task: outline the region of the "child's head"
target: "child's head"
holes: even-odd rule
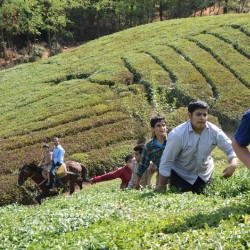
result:
[[[48,144],[43,144],[42,149],[43,147],[44,151],[49,151],[49,149],[50,149]]]
[[[130,154],[125,157],[125,161],[126,165],[130,167],[131,168],[133,157],[133,156],[134,155]]]
[[[158,115],[159,116],[154,116],[156,117],[151,118],[150,122],[151,128],[154,128],[155,126],[158,122],[164,121],[166,125],[166,121],[164,116]]]
[[[155,135],[158,138],[166,136],[167,128],[167,126],[166,121],[164,116],[156,116],[152,118],[151,117],[150,123],[152,130],[152,131]]]
[[[142,152],[145,146],[144,144],[138,144],[138,145],[134,147],[135,157],[135,158],[138,163],[141,157]]]

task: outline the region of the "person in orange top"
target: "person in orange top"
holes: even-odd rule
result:
[[[119,167],[119,168],[113,171],[107,173],[103,175],[97,176],[96,176],[90,180],[91,184],[96,184],[94,183],[100,182],[112,180],[118,178],[122,179],[121,180],[120,188],[123,189],[127,188],[132,175],[132,164],[133,156],[134,155],[130,154],[125,157],[125,163],[127,164],[122,167]]]

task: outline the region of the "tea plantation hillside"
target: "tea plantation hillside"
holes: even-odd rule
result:
[[[190,100],[199,98],[205,100],[210,104],[213,117],[224,129],[234,131],[243,113],[250,105],[250,13],[246,14],[215,16],[198,18],[180,19],[154,23],[133,28],[89,42],[69,51],[40,62],[22,65],[0,72],[0,159],[0,181],[1,205],[23,198],[15,184],[18,168],[25,162],[40,161],[42,141],[50,143],[55,136],[60,137],[62,145],[66,150],[66,160],[71,159],[87,164],[90,176],[112,169],[123,163],[122,157],[129,153],[137,142],[149,137],[148,121],[151,115],[158,113],[165,114],[168,119],[170,129],[187,119],[185,108]]]

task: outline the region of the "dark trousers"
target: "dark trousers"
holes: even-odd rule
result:
[[[173,170],[171,170],[170,182],[170,186],[172,186],[178,189],[182,192],[188,192],[190,191],[197,194],[200,194],[205,187],[210,181],[210,180],[207,182],[203,181],[200,177],[198,177],[193,185],[186,181],[182,178]]]
[[[54,188],[55,182],[55,174],[58,168],[58,167],[53,161],[52,166],[50,173],[50,188]]]

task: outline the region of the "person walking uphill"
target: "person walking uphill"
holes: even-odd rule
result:
[[[139,189],[142,176],[146,170],[149,166],[151,161],[156,167],[158,172],[161,156],[166,145],[166,138],[167,128],[166,121],[164,116],[156,116],[152,118],[151,117],[150,123],[152,130],[154,134],[153,138],[148,142],[143,150],[141,158],[139,162],[138,167],[136,172],[137,176],[135,185],[135,189]],[[158,185],[158,173],[157,174],[156,185]]]
[[[132,174],[131,179],[128,185],[129,190],[130,189],[133,189],[135,186],[137,176],[136,172],[140,161],[143,150],[145,147],[145,145],[143,144],[139,144],[134,147],[134,154],[135,156],[132,162]],[[141,188],[142,187],[146,187],[151,188],[151,181],[153,174],[157,171],[156,168],[152,162],[150,162],[150,165],[144,173],[140,181]]]
[[[122,182],[121,181],[120,188],[123,189],[124,189],[128,187],[128,184],[131,178],[132,172],[132,164],[133,156],[134,155],[130,154],[125,157],[125,161],[126,165],[122,167],[120,167],[116,170],[110,172],[100,176],[96,176],[90,180],[91,184],[96,184],[94,183],[101,182],[111,180],[118,178],[120,178]]]
[[[198,100],[190,103],[188,107],[188,112],[190,120],[178,126],[171,131],[168,136],[168,141],[162,156],[159,169],[160,175],[158,190],[165,190],[167,182],[170,180],[170,186],[173,186],[179,189],[183,192],[191,191],[199,194],[211,179],[214,166],[213,159],[210,154],[217,145],[227,156],[229,163],[228,167],[223,172],[223,177],[230,177],[234,172],[237,166],[238,160],[236,155],[231,145],[231,141],[221,129],[215,125],[207,121],[209,107],[206,102]]]
[[[244,114],[238,127],[235,135],[232,142],[232,145],[236,153],[239,158],[246,166],[250,171],[250,152],[248,148],[247,147],[250,143],[250,109],[248,109]]]
[[[54,190],[55,178],[55,174],[60,165],[63,164],[64,160],[64,157],[65,151],[61,145],[60,146],[59,138],[55,137],[57,138],[54,138],[54,148],[52,156],[52,167],[50,173],[50,191],[52,191]]]

